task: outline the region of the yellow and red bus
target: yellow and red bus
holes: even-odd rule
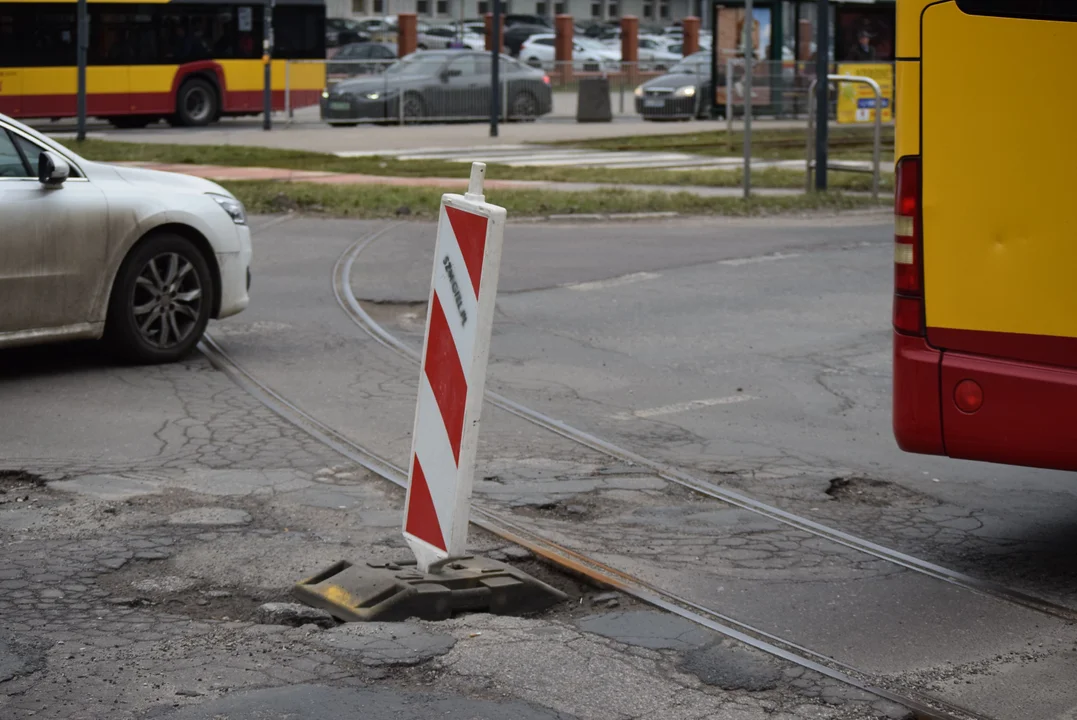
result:
[[[1077,256],[1072,177],[1077,170],[1077,140],[1072,131],[1077,104],[1073,74],[1077,55],[1077,3],[1072,0],[897,0],[896,137],[897,169],[894,324],[894,430],[899,445],[906,451],[1009,464],[1075,470],[1077,463]]]
[[[229,1],[88,1],[89,33],[87,80],[87,113],[120,126],[137,128],[162,117],[178,125],[206,125],[224,115],[256,114],[262,111],[264,79],[263,50],[264,4]],[[75,116],[77,103],[76,1],[0,0],[0,112],[16,118],[58,118]],[[291,59],[325,59],[325,0],[278,0],[273,11],[274,46],[271,77],[274,109],[284,108],[285,62]],[[299,63],[287,68],[293,106],[316,104],[325,85],[324,63]]]

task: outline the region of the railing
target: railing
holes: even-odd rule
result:
[[[578,58],[570,62],[540,62],[527,58],[502,63],[500,101],[501,119],[575,119],[579,102],[580,80],[603,76],[609,81],[610,107],[613,119],[631,118],[658,121],[725,118],[731,129],[733,118],[742,117],[745,109],[743,63],[738,60],[727,60],[712,78],[708,63],[695,66],[695,72],[670,74],[674,61],[629,63]],[[491,87],[488,75],[412,78],[385,71],[396,61],[333,59],[292,61],[285,66],[285,101],[289,122],[329,122],[334,124],[478,121],[489,119]],[[814,63],[764,61],[753,64],[751,108],[755,118],[806,119],[810,105],[809,89],[815,78]],[[326,93],[312,93],[309,88],[312,66],[322,65]],[[306,81],[300,93],[297,77]]]

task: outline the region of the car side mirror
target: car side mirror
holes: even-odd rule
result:
[[[446,82],[453,77],[458,77],[462,75],[462,71],[458,68],[450,68],[444,70],[441,75],[442,80]]]
[[[42,151],[39,156],[38,165],[38,178],[40,183],[47,186],[57,186],[62,185],[70,175],[70,166],[66,160],[54,153],[47,151]]]

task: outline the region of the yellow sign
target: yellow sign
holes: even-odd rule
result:
[[[840,82],[838,88],[837,122],[846,124],[874,122],[875,98],[873,89],[864,83]],[[882,100],[882,122],[891,122],[893,118],[893,66],[888,63],[841,63],[838,67],[838,75],[869,77],[876,81],[880,87]]]

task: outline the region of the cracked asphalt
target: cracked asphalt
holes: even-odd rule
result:
[[[466,615],[443,623],[290,627],[265,624],[259,605],[287,601],[292,583],[340,559],[387,561],[407,557],[399,532],[402,493],[279,418],[197,356],[171,367],[117,367],[94,345],[69,345],[0,354],[0,576],[0,718],[284,718],[361,712],[372,718],[901,718],[907,711],[683,621],[523,560],[521,566],[568,592],[572,601],[536,618]],[[520,402],[648,456],[685,467],[771,503],[956,569],[1077,607],[1071,541],[1077,496],[1061,474],[904,456],[889,438],[889,224],[879,216],[592,226],[509,225],[488,385]],[[1077,634],[1069,623],[953,586],[678,487],[486,405],[475,486],[476,501],[514,515],[548,537],[736,618],[862,669],[894,689],[923,691],[995,717],[1054,718],[1077,708],[1072,676]],[[402,465],[409,447],[418,369],[366,337],[338,307],[329,283],[335,262],[351,244],[384,224],[300,218],[254,226],[257,263],[252,308],[210,332],[250,373],[341,433]],[[387,329],[413,344],[420,342],[433,239],[431,225],[402,223],[362,253],[351,278],[354,293]],[[504,542],[473,530],[473,550],[496,554]]]

